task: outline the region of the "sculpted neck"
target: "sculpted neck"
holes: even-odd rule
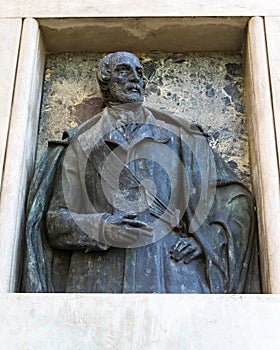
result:
[[[116,120],[119,120],[125,124],[136,123],[141,123],[145,121],[145,115],[142,106],[142,102],[132,103],[124,103],[122,104],[110,102],[107,107],[109,111]]]

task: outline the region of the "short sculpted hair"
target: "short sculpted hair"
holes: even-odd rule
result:
[[[105,101],[109,99],[110,97],[108,89],[108,84],[111,78],[111,70],[113,65],[118,57],[123,56],[132,56],[137,57],[131,53],[123,51],[112,53],[111,53],[105,56],[99,63],[99,65],[97,73],[97,78],[100,88],[102,94]],[[144,78],[143,76],[144,87],[145,89],[146,80],[145,76]]]

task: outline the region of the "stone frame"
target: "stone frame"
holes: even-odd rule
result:
[[[268,293],[276,293],[280,291],[280,255],[275,254],[275,234],[280,219],[273,214],[271,202],[280,209],[277,158],[275,142],[273,113],[270,92],[270,86],[263,19],[259,17],[250,19],[246,17],[204,18],[137,18],[55,19],[24,19],[13,104],[11,112],[10,131],[7,145],[5,166],[3,176],[0,210],[0,227],[1,231],[0,254],[6,260],[0,267],[0,291],[13,292],[18,290],[17,279],[19,272],[20,251],[24,221],[24,207],[28,186],[33,169],[41,98],[40,93],[43,79],[45,52],[80,51],[87,49],[91,51],[109,51],[123,49],[128,50],[133,45],[133,51],[142,51],[154,49],[164,51],[210,51],[241,50],[245,37],[247,38],[244,51],[245,69],[246,103],[248,119],[253,189],[256,197],[259,228],[260,254],[263,290]],[[268,154],[271,160],[267,165]],[[17,218],[11,222],[10,217]],[[127,26],[134,29],[126,30]],[[110,40],[113,32],[114,39]],[[102,27],[104,32],[101,38]]]

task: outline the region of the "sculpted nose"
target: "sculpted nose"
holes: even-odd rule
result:
[[[140,78],[137,71],[134,69],[133,68],[130,74],[129,79],[130,81],[138,83],[140,80]]]

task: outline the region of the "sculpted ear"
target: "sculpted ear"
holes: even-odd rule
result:
[[[108,98],[109,91],[109,87],[108,84],[111,78],[111,71],[109,68],[109,62],[103,62],[101,61],[99,68],[96,74],[97,80],[102,94],[104,99],[107,100]]]
[[[143,89],[145,89],[148,82],[148,79],[144,74],[142,78],[143,82]]]
[[[110,81],[111,77],[111,61],[113,54],[109,54],[106,56],[100,61],[99,66],[97,72],[97,79],[99,84],[102,91],[104,91],[108,90],[108,82]]]

